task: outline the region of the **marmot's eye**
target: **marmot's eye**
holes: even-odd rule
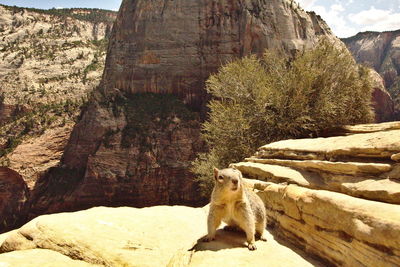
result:
[[[218,179],[223,180],[223,176],[219,176]]]

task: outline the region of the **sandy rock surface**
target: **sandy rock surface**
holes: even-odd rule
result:
[[[250,252],[245,244],[246,239],[244,232],[232,232],[221,229],[217,231],[217,240],[207,243],[198,240],[206,234],[207,208],[192,208],[180,206],[159,206],[140,209],[123,207],[119,208],[110,208],[100,207],[78,212],[46,215],[37,218],[17,230],[4,234],[0,236],[0,266],[20,266],[24,267],[45,266],[185,266],[250,266],[280,266],[324,266],[318,261],[314,260],[282,239],[278,239],[267,231],[268,242],[256,241],[258,249]]]

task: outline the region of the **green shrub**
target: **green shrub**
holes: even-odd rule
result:
[[[283,53],[267,51],[261,60],[252,55],[230,63],[220,68],[219,72],[208,79],[206,89],[213,97],[208,106],[210,110],[208,120],[203,123],[203,136],[212,151],[207,155],[201,155],[194,163],[193,171],[204,188],[209,188],[205,182],[212,177],[212,165],[219,167],[226,167],[229,163],[240,161],[244,157],[252,155],[259,146],[275,141],[284,139],[317,136],[324,130],[346,124],[364,123],[372,121],[373,116],[370,105],[372,88],[368,75],[368,69],[355,63],[349,52],[343,48],[337,48],[326,39],[322,39],[314,49],[301,52],[291,59]]]

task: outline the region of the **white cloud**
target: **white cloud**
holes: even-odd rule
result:
[[[373,5],[369,10],[365,10],[355,14],[349,14],[348,16],[349,20],[358,25],[362,26],[362,31],[387,31],[396,30],[400,29],[400,13],[394,13],[393,10],[388,10],[376,9]]]
[[[311,10],[311,9],[316,1],[317,0],[297,0],[297,1],[300,5],[300,6],[306,10]]]
[[[345,10],[344,7],[340,4],[333,4],[330,9],[333,11],[339,12],[343,12]]]
[[[349,26],[345,19],[344,14],[345,8],[340,4],[332,4],[328,10],[323,6],[313,6],[313,10],[324,19],[333,32],[335,34],[340,38],[353,36],[357,33],[356,29]]]
[[[356,34],[357,30],[351,27],[347,26],[347,22],[344,16],[345,9],[341,3],[343,1],[335,0],[335,3],[330,6],[328,11],[326,7],[319,5],[314,5],[318,0],[297,0],[300,4],[305,10],[314,11],[324,19],[333,32],[335,34],[339,37],[348,37]],[[354,0],[350,0],[351,2]]]

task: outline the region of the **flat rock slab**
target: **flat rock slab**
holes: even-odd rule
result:
[[[347,162],[334,162],[318,160],[293,160],[271,159],[246,158],[245,160],[251,162],[285,166],[289,167],[302,169],[309,170],[316,170],[333,173],[340,174],[351,175],[364,174],[377,175],[385,172],[389,172],[392,168],[391,164],[373,163]]]
[[[376,132],[372,133],[356,134],[345,136],[322,138],[286,140],[272,143],[261,147],[256,157],[269,158],[298,159],[323,160],[328,160],[343,156],[361,158],[379,158],[390,159],[392,155],[400,152],[400,130],[390,130],[392,131]]]
[[[79,267],[100,266],[91,264],[81,261],[72,259],[64,255],[54,251],[45,249],[32,249],[30,250],[15,251],[7,253],[0,254],[0,266],[3,267],[52,267],[56,266],[59,267]]]
[[[88,263],[106,266],[166,266],[173,255],[180,250],[189,250],[195,245],[198,239],[205,235],[207,214],[205,209],[179,206],[158,206],[149,208],[138,209],[125,207],[115,208],[98,207],[83,211],[40,216],[23,226],[19,230],[8,235],[0,248],[0,252],[9,252],[17,250],[35,249],[39,248],[53,250],[72,259],[79,259]]]
[[[208,243],[199,242],[194,249],[195,253],[191,256],[190,267],[205,267],[214,266],[227,267],[248,266],[261,267],[268,266],[279,267],[297,266],[301,267],[314,266],[325,266],[317,261],[312,259],[289,245],[284,240],[276,239],[270,232],[266,231],[267,242],[260,241],[256,241],[257,250],[250,252],[244,244],[246,238],[244,233],[238,232],[230,232],[222,230],[217,230],[216,240]]]
[[[399,162],[400,160],[400,153],[395,153],[397,154],[393,154],[391,157],[392,160],[395,161]]]
[[[253,162],[242,162],[229,165],[236,168],[246,175],[250,175],[250,177],[255,178],[266,181],[280,183],[285,182],[290,184],[294,183],[299,185],[306,186],[306,187],[311,186],[310,182],[304,177],[302,173],[296,170],[286,167],[282,166],[265,164]]]
[[[159,267],[166,266],[170,267],[199,266],[215,267],[228,266],[295,266],[324,266],[283,240],[277,239],[267,231],[267,242],[257,240],[255,245],[259,248],[255,251],[249,251],[246,245],[246,238],[243,232],[229,232],[221,229],[217,231],[216,241],[205,243],[200,241],[206,232],[207,208],[193,208],[178,206],[159,206],[140,209],[124,207],[120,208],[110,208],[100,207],[78,212],[47,215],[39,217],[30,222],[19,229],[0,236],[0,254],[0,267],[11,267],[64,266],[68,267],[79,266],[155,266]]]
[[[389,122],[374,124],[363,124],[348,126],[344,126],[343,128],[346,132],[351,134],[362,133],[368,133],[385,131],[394,130],[399,130],[400,128],[400,122],[396,121],[397,122]]]
[[[375,200],[400,205],[400,181],[396,182],[396,181],[390,179],[386,179],[376,180],[369,179],[367,180],[350,183],[342,183],[343,192],[353,196]]]

